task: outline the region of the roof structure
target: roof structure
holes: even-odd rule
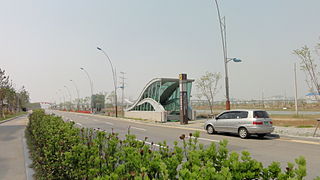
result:
[[[172,113],[178,113],[180,108],[180,98],[179,83],[179,79],[171,78],[155,78],[148,82],[143,89],[135,103],[125,111],[152,111],[161,112],[168,111]],[[189,100],[190,98],[192,83],[194,80],[189,79],[191,80],[187,80],[187,96]]]

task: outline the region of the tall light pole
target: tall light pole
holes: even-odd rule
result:
[[[60,102],[59,105],[60,110],[61,108],[62,100],[60,95],[59,97],[59,92],[57,90],[56,94],[58,98],[58,101]]]
[[[90,77],[88,72],[83,68],[81,67],[80,69],[85,72],[85,73],[87,76],[89,80],[91,92],[91,98],[90,96],[91,106],[91,113],[93,113],[93,103],[92,99],[93,95],[93,82]]]
[[[77,94],[78,99],[77,104],[77,109],[79,112],[79,105],[80,99],[79,92],[78,88],[76,84],[73,80],[70,80],[73,84],[75,87]]]
[[[122,108],[122,112],[124,109],[124,94],[125,82],[124,82],[126,78],[125,79],[125,74],[127,73],[124,72],[120,72],[122,76],[120,78],[122,81],[122,85],[120,87],[122,90],[122,94],[121,99],[122,97],[122,104],[121,102]]]
[[[72,98],[69,88],[66,86],[64,86],[66,89],[69,95],[70,99],[70,110],[72,110]]]
[[[223,53],[224,57],[225,75],[225,79],[226,97],[226,110],[230,110],[230,105],[229,88],[228,70],[228,68],[227,63],[232,60],[232,61],[237,62],[241,62],[241,60],[236,58],[228,58],[227,52],[227,48],[226,31],[226,26],[225,19],[227,18],[223,17],[221,18],[219,7],[217,0],[215,0],[215,2],[217,10],[219,20],[220,30],[222,42]]]
[[[294,82],[295,96],[295,108],[296,116],[298,116],[298,108],[297,93],[297,83],[296,68],[296,63],[294,63]]]
[[[63,97],[63,101],[64,103],[63,104],[65,110],[66,108],[66,103],[64,94],[61,89],[58,89],[61,93]]]
[[[107,59],[109,62],[111,66],[113,76],[114,86],[115,98],[114,96],[115,104],[115,116],[118,117],[117,98],[117,83],[116,74],[111,61],[109,57],[105,51],[99,47],[96,48],[103,53],[107,58]]]

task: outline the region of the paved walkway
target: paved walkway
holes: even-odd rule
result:
[[[24,136],[24,132],[27,122],[26,116],[20,117],[16,119],[0,124],[0,180],[23,180],[27,179],[26,172],[25,164],[24,149],[23,140]]]

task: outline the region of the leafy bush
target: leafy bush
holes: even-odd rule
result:
[[[220,142],[218,147],[213,143],[206,148],[201,144],[198,143],[199,132],[190,133],[188,137],[185,135],[180,135],[181,147],[177,141],[171,149],[165,142],[161,143],[157,146],[147,144],[147,136],[143,142],[138,140],[129,131],[124,139],[120,139],[117,133],[112,132],[108,133],[84,128],[80,129],[75,127],[73,122],[65,122],[59,117],[51,115],[46,115],[44,111],[38,110],[31,114],[29,118],[29,123],[26,132],[30,148],[37,179],[94,179],[98,180],[117,179],[217,179],[240,179],[301,179],[306,176],[306,162],[303,157],[296,158],[296,168],[293,163],[289,163],[284,173],[280,167],[280,163],[275,162],[267,167],[263,167],[262,163],[251,158],[249,152],[244,151],[241,155],[234,152],[229,153],[226,140]]]

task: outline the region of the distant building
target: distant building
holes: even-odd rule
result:
[[[320,98],[320,94],[318,93],[308,93],[304,96],[306,96],[306,102],[309,103],[313,103],[317,102]]]

